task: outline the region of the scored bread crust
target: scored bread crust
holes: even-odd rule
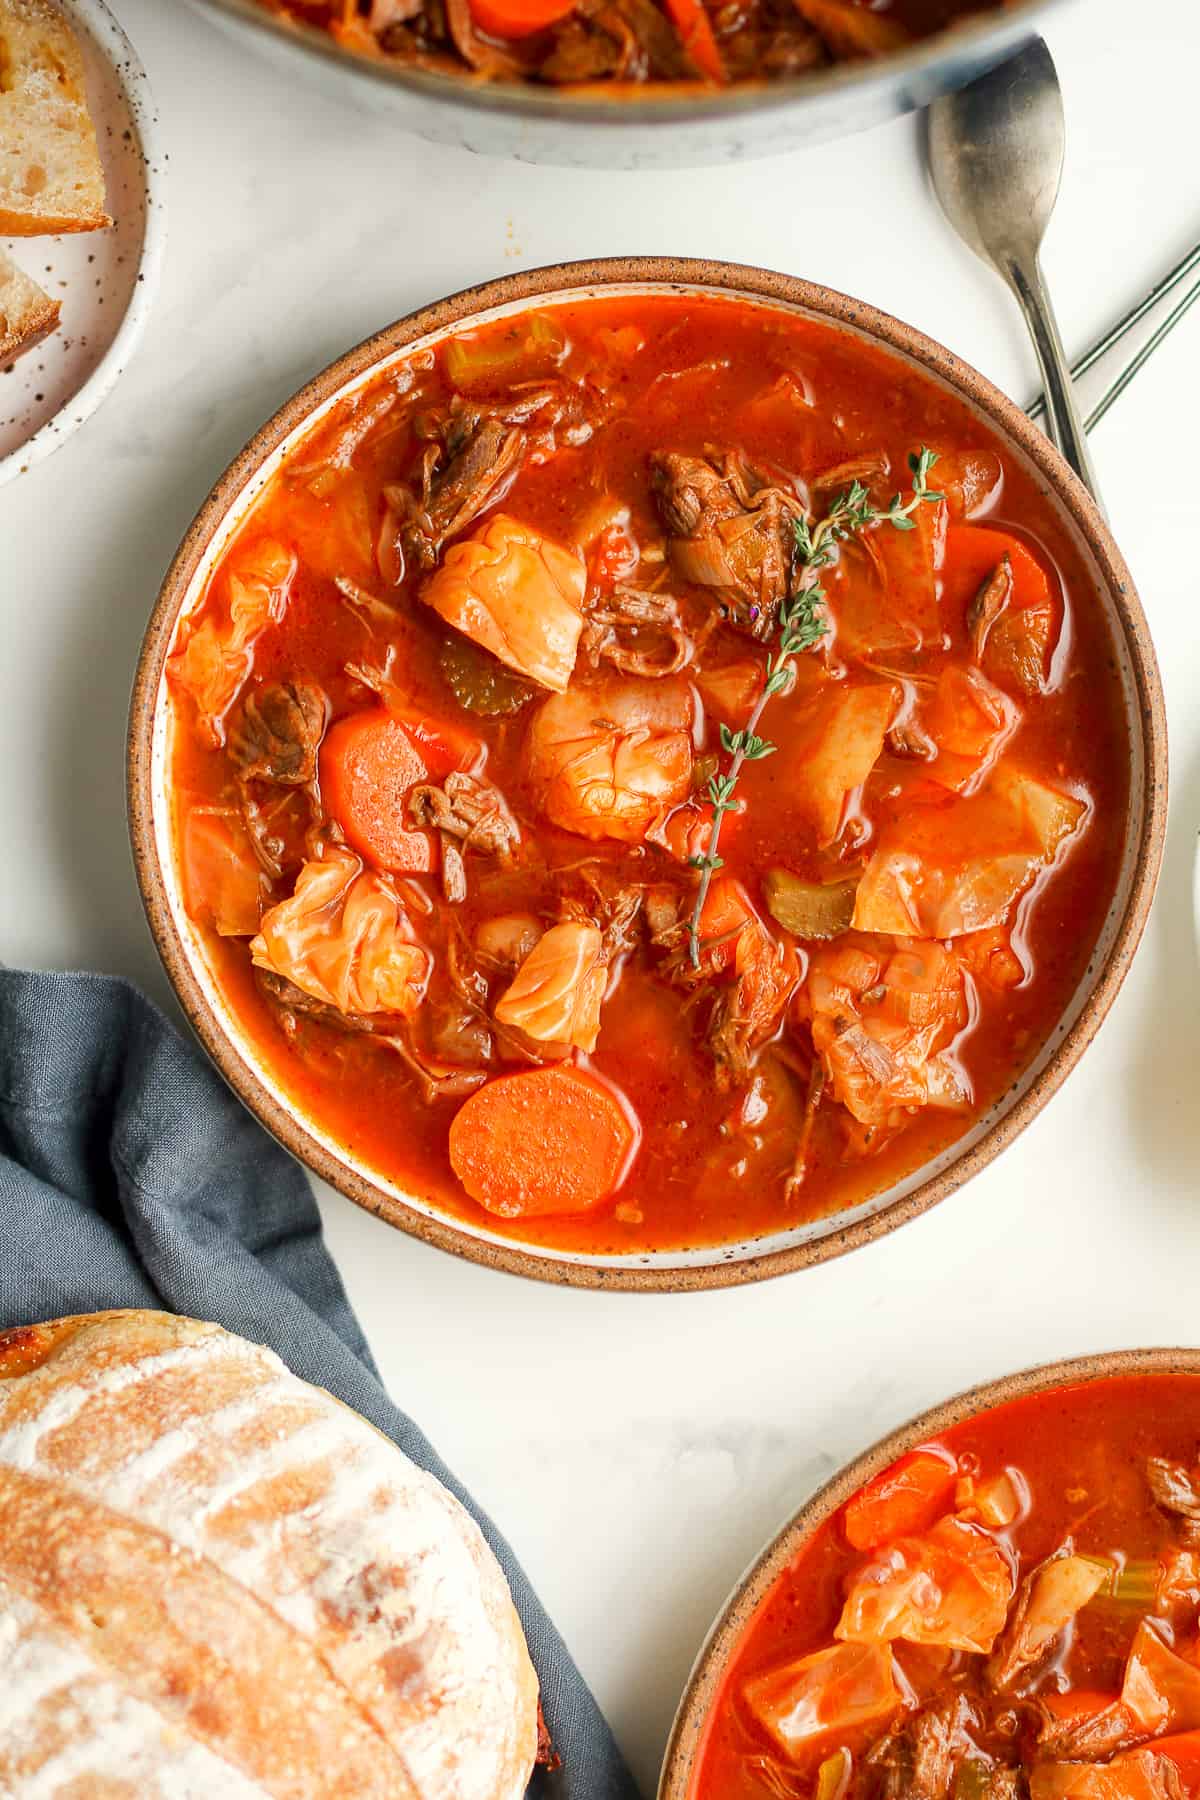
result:
[[[60,318],[61,304],[46,293],[0,249],[0,367],[6,365],[14,356],[31,347],[55,329]]]
[[[85,1315],[0,1333],[0,1794],[16,1799],[86,1793],[93,1800],[431,1800],[521,1800],[537,1753],[537,1684],[505,1580],[478,1528],[452,1496],[354,1411],[290,1374],[276,1356],[214,1326],[151,1311]]]
[[[94,230],[113,223],[106,209],[105,182],[93,123],[87,105],[84,63],[80,47],[66,19],[51,0],[0,0],[0,234],[31,235]]]

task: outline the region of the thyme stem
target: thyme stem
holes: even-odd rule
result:
[[[701,875],[687,933],[692,967],[700,966],[700,921],[714,873],[724,866],[719,850],[723,818],[741,804],[734,796],[744,763],[773,754],[776,746],[758,735],[758,728],[770,699],[793,686],[796,657],[816,649],[828,633],[824,592],[817,571],[833,562],[839,542],[884,521],[903,532],[916,529],[912,515],[922,503],[938,503],[945,497],[928,486],[928,476],[938,457],[924,446],[907,458],[913,479],[911,495],[906,503],[898,492],[886,509],[875,508],[863,483],[857,481],[833,500],[825,517],[814,523],[799,515],[794,519],[795,557],[790,590],[780,605],[778,647],[768,656],[764,686],[744,726],[735,732],[721,725],[721,745],[731,760],[724,774],[714,774],[707,783],[713,822],[706,852],[688,859]]]

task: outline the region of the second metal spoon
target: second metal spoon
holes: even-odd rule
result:
[[[928,129],[929,161],[935,190],[948,219],[971,249],[1005,279],[1019,302],[1031,333],[1045,385],[1048,435],[1100,503],[1098,487],[1064,349],[1040,265],[1040,247],[1058,195],[1065,153],[1065,119],[1058,77],[1047,46],[1039,38],[1008,62],[958,92],[936,101],[930,110]]]

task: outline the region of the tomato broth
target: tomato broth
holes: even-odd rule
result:
[[[288,454],[180,626],[167,672],[175,719],[171,772],[184,897],[222,991],[277,1082],[351,1157],[439,1210],[531,1243],[596,1254],[714,1245],[785,1230],[875,1196],[952,1143],[1018,1080],[1072,1001],[1112,902],[1127,824],[1130,747],[1113,644],[1091,574],[1039,484],[967,405],[914,365],[844,329],[732,297],[604,297],[529,309],[422,351],[369,382]],[[540,1070],[567,1145],[583,1120],[592,1162],[557,1191],[536,1174],[546,1145],[521,1118],[522,1077]],[[748,725],[772,750],[742,759],[713,851],[714,806]],[[483,1093],[518,1078],[486,1101],[490,1165],[461,1178]]]

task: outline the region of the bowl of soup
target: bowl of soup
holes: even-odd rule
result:
[[[857,301],[761,270],[673,261],[584,264],[512,277],[430,307],[348,353],[268,423],[213,490],[168,573],[143,646],[130,723],[130,808],[139,879],[155,939],[190,1020],[238,1094],[309,1167],[391,1222],[478,1260],[560,1281],[681,1288],[749,1279],[826,1258],[894,1227],[954,1189],[1012,1139],[1073,1066],[1112,1000],[1144,924],[1162,844],[1166,754],[1158,674],[1132,581],[1096,508],[1042,436],[1005,398],[941,347]]]
[[[1187,1800],[1200,1793],[1200,1351],[1166,1349],[1122,1352],[1049,1365],[981,1387],[931,1410],[856,1460],[808,1502],[759,1558],[718,1620],[694,1670],[667,1751],[658,1800],[964,1800]]]
[[[1054,0],[709,0],[416,0],[197,0],[205,15],[244,44],[269,56],[284,77],[317,83],[332,96],[393,116],[399,124],[431,139],[527,161],[590,167],[645,168],[716,163],[774,154],[856,131],[922,106],[985,72],[1031,40]]]

